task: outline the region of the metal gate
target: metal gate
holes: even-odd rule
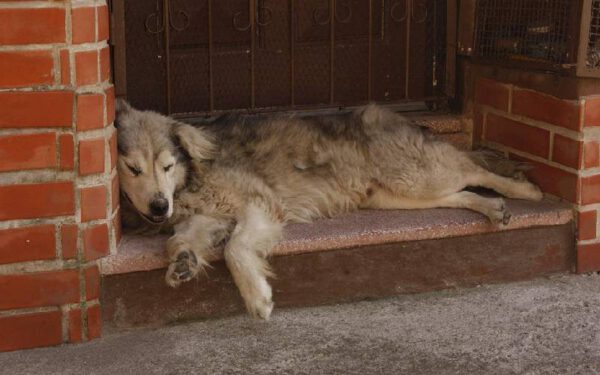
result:
[[[447,9],[445,0],[153,0],[112,0],[113,21],[114,67],[117,94],[124,95],[136,106],[179,116],[197,116],[227,110],[264,111],[349,106],[370,102],[393,103],[436,100],[444,96],[446,53],[446,23]]]

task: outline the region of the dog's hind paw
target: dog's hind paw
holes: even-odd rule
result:
[[[507,208],[505,203],[503,199],[499,198],[497,199],[493,199],[492,209],[487,214],[492,224],[499,225],[504,225],[504,226],[509,224],[512,216],[510,212]]]
[[[165,278],[167,284],[172,287],[177,287],[183,282],[189,281],[197,275],[200,267],[198,260],[194,253],[191,251],[182,251],[177,255],[176,260],[169,265]]]

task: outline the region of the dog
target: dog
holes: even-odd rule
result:
[[[267,279],[273,275],[266,260],[272,249],[281,240],[284,224],[292,222],[307,222],[360,209],[419,209],[443,207],[465,208],[484,214],[493,224],[506,225],[510,219],[504,200],[498,197],[486,197],[464,189],[468,187],[486,187],[510,198],[538,201],[544,196],[538,187],[522,178],[501,176],[490,171],[477,155],[432,138],[401,116],[377,105],[370,105],[344,115],[308,118],[279,115],[256,117],[224,116],[211,125],[192,126],[154,112],[136,110],[120,99],[117,104],[118,166],[125,228],[155,228],[173,233],[167,242],[168,268],[165,278],[168,285],[174,287],[191,280],[210,262],[222,254],[250,314],[268,320],[273,308],[272,291]]]

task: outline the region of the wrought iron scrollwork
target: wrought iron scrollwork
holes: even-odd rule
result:
[[[403,22],[407,19],[408,13],[408,0],[401,0],[391,5],[390,12],[390,16],[392,20],[393,21],[399,23]],[[402,9],[399,9],[404,2],[404,13],[400,16],[398,15],[398,11]]]
[[[272,22],[273,14],[272,9],[266,6],[261,5],[257,7],[256,16],[256,25],[263,27],[268,26]],[[246,25],[241,26],[239,18],[243,15],[244,11],[239,11],[234,14],[232,18],[232,22],[234,29],[241,32],[245,32],[251,28],[251,20],[249,16]]]
[[[426,21],[428,17],[428,8],[425,0],[401,0],[392,4],[390,8],[390,17],[393,22],[399,23],[403,22],[407,20],[409,11],[408,10],[410,7],[410,16],[412,20],[416,23],[422,23]],[[404,5],[404,12],[400,14],[402,5]]]
[[[339,1],[339,4],[336,3],[335,12],[335,20],[340,23],[348,23],[351,21],[353,14],[352,7],[348,1]],[[313,22],[317,25],[323,26],[329,24],[331,17],[329,7],[318,7],[313,10]],[[339,12],[340,9],[344,9],[343,18]]]
[[[257,19],[256,21],[259,26],[263,27],[267,26],[272,22],[273,14],[272,10],[269,7],[265,6],[261,6],[258,8],[257,15]]]
[[[169,13],[169,24],[171,28],[179,32],[184,30],[188,28],[190,23],[190,18],[187,12],[183,11],[185,10],[178,9],[176,12],[178,19],[182,19],[182,24],[183,25],[179,26],[175,23],[174,16],[175,12],[171,11]]]
[[[163,32],[164,30],[164,26],[160,19],[158,15],[158,13],[151,13],[151,14],[147,16],[144,23],[146,32],[150,34],[158,34]]]
[[[428,16],[428,8],[425,0],[413,0],[413,4],[411,7],[411,16],[415,23],[422,23],[426,21]]]
[[[327,8],[319,7],[321,8],[315,8],[313,12],[313,20],[316,25],[318,25],[322,26],[328,24],[330,20],[330,16],[329,12]],[[327,11],[325,18],[322,17],[323,13],[323,12]]]
[[[179,32],[183,31],[189,27],[190,23],[190,16],[185,10],[179,9],[172,10],[173,7],[170,1],[166,1],[166,6],[168,6],[168,13],[169,17],[168,22],[170,28]],[[165,28],[164,22],[159,15],[159,5],[161,0],[157,0],[156,11],[147,16],[144,22],[146,32],[150,34],[158,34],[163,32]]]

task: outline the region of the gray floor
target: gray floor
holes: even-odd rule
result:
[[[6,374],[276,374],[600,374],[600,275],[588,276],[566,276],[520,283],[434,293],[334,306],[276,311],[270,322],[258,322],[242,316],[169,327],[151,331],[145,330],[115,334],[87,344],[0,354],[0,373]]]

